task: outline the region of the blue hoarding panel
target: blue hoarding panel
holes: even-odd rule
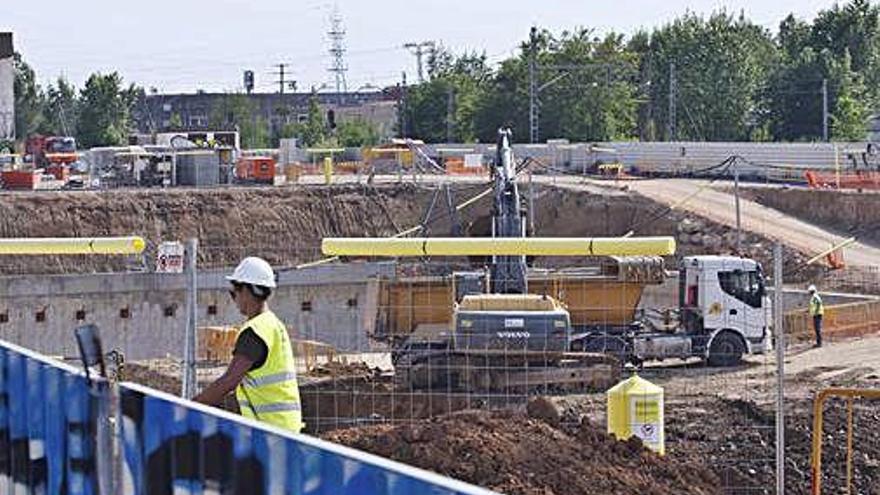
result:
[[[334,495],[395,495],[428,494],[445,495],[488,494],[492,492],[415,468],[304,435],[293,434],[219,410],[207,407],[137,385],[125,383],[119,386],[119,400],[124,477],[132,485],[123,487],[126,494],[193,494],[210,493]]]
[[[90,384],[82,373],[75,369],[9,343],[0,342],[0,493],[19,493],[89,495],[98,494],[98,474],[96,458],[95,437],[100,423],[99,400],[109,404],[110,398],[106,381],[94,381]]]

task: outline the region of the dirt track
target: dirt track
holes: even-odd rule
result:
[[[626,184],[633,190],[653,200],[673,206],[730,226],[736,226],[736,216],[734,196],[729,193],[715,189],[703,181],[675,179],[635,181]],[[783,242],[806,253],[818,253],[845,240],[845,238],[781,212],[741,198],[741,220],[743,229]],[[846,260],[850,265],[875,266],[880,264],[880,250],[861,243],[856,243],[846,248]]]

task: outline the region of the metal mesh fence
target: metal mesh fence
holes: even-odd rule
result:
[[[482,470],[525,469],[527,454],[511,455],[494,466],[482,454],[473,460],[457,458],[464,451],[511,452],[504,429],[523,429],[515,449],[539,451],[552,463],[568,466],[589,457],[564,445],[599,453],[608,464],[619,467],[638,454],[608,448],[608,389],[634,373],[623,364],[635,366],[638,376],[664,388],[665,471],[644,459],[641,473],[653,484],[676,480],[695,493],[707,485],[723,493],[772,493],[775,476],[774,439],[775,358],[766,350],[773,341],[768,305],[757,293],[771,286],[772,253],[768,239],[744,235],[745,252],[763,266],[763,282],[754,266],[727,257],[690,279],[683,264],[691,256],[730,252],[731,228],[664,207],[601,182],[585,183],[565,176],[535,179],[533,233],[545,236],[623,235],[636,226],[635,235],[676,235],[680,253],[664,260],[595,258],[528,258],[528,297],[464,297],[491,294],[491,257],[347,258],[329,260],[319,251],[322,237],[353,235],[387,238],[419,226],[412,234],[490,236],[490,198],[477,199],[467,208],[454,208],[486,190],[482,181],[453,186],[451,199],[430,179],[389,187],[354,184],[230,192],[224,207],[240,209],[230,215],[209,194],[187,203],[201,213],[150,236],[145,254],[119,258],[0,258],[0,338],[52,355],[76,356],[72,327],[91,322],[101,327],[106,352],[124,356],[123,377],[180,395],[182,389],[188,292],[186,274],[155,273],[160,242],[198,238],[196,326],[197,385],[202,388],[225,371],[243,320],[229,295],[226,276],[244,256],[265,257],[277,271],[279,286],[268,303],[286,325],[294,345],[307,432],[388,456],[422,453],[407,461],[467,478]],[[878,367],[873,335],[880,324],[874,267],[849,266],[839,271],[798,269],[809,253],[785,252],[784,326],[787,336],[786,463],[790,493],[808,493],[810,469],[811,397],[824,386],[874,386]],[[880,455],[869,435],[878,419],[869,406],[858,405],[854,486],[863,491],[877,483],[874,462]],[[841,486],[840,413],[828,413],[826,467],[829,485]],[[805,285],[816,282],[826,305],[823,349],[811,349],[814,336]],[[699,328],[741,329],[745,339],[722,342]],[[552,483],[551,469],[530,467],[544,483]],[[724,364],[724,355],[742,352],[742,362]],[[458,439],[460,451],[443,443],[448,435]],[[648,444],[657,432],[649,427],[641,433]],[[219,228],[210,216],[220,214],[228,228]],[[627,417],[631,429],[651,423]],[[592,463],[585,478],[603,476]],[[558,452],[539,450],[542,444],[559,445]],[[701,299],[711,289],[719,302]],[[234,399],[223,406],[235,410]]]
[[[472,410],[488,415],[512,412],[527,421],[538,418],[571,433],[582,427],[604,433],[607,421],[605,393],[611,386],[633,375],[623,364],[637,365],[637,375],[665,388],[666,453],[675,462],[697,456],[717,457],[708,470],[725,492],[761,493],[773,476],[772,360],[764,351],[770,343],[759,330],[750,354],[734,345],[730,353],[745,352],[745,362],[732,367],[707,366],[701,358],[708,342],[680,337],[680,285],[676,276],[677,260],[636,260],[593,258],[531,260],[528,276],[530,299],[512,295],[465,302],[465,295],[490,292],[489,258],[402,258],[394,259],[346,259],[298,269],[278,267],[279,285],[268,304],[288,326],[296,353],[307,432],[357,443],[375,427],[409,431]],[[224,288],[200,297],[200,368],[204,381],[222,372],[234,345],[236,329],[245,318],[237,314]],[[201,244],[200,252],[227,251],[295,262],[323,259],[317,251],[276,245],[216,246]],[[723,325],[741,328],[746,318],[725,311]],[[201,263],[200,273],[233,269],[216,264]],[[750,466],[760,466],[760,476],[749,474]],[[741,451],[726,448],[747,442]],[[719,270],[732,272],[736,266],[720,266]],[[480,429],[476,423],[462,428]]]

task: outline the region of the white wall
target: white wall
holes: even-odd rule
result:
[[[11,57],[0,60],[0,140],[7,139],[14,139],[15,135],[14,116],[14,92],[13,88],[14,78],[13,59]]]

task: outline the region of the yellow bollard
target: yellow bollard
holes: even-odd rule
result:
[[[665,455],[664,408],[663,389],[633,373],[633,376],[619,383],[607,391],[607,411],[608,433],[613,435],[619,440],[625,440],[633,436],[639,437],[646,447],[661,455]]]
[[[325,184],[329,185],[332,184],[333,178],[333,158],[328,156],[324,158],[323,168],[325,180]]]

